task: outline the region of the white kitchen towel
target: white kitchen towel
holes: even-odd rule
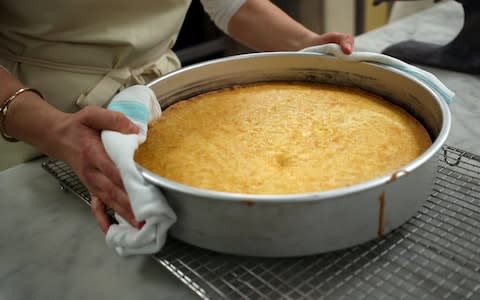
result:
[[[455,94],[445,86],[437,77],[430,73],[415,66],[406,63],[400,60],[387,55],[373,52],[366,52],[354,51],[352,54],[348,55],[343,52],[337,44],[323,44],[325,45],[314,46],[303,49],[301,52],[311,52],[324,55],[334,56],[345,61],[360,62],[366,62],[378,64],[384,67],[396,70],[401,72],[408,76],[418,80],[428,86],[435,93],[448,104],[452,104],[451,103]]]
[[[155,95],[151,89],[142,85],[136,85],[124,89],[113,98],[107,109],[120,112],[126,116],[140,128],[138,134],[124,134],[114,131],[103,130],[101,135],[102,141],[108,154],[119,170],[136,220],[146,222],[141,229],[134,228],[120,216],[116,215],[119,224],[112,224],[106,235],[106,243],[115,249],[119,255],[124,256],[136,254],[151,254],[159,251],[165,242],[168,229],[176,220],[176,215],[170,207],[159,189],[145,180],[136,167],[133,157],[138,146],[146,140],[148,123],[160,117],[161,109]]]

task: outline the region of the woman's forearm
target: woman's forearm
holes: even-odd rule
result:
[[[289,16],[274,4],[267,0],[247,0],[244,4],[231,19],[228,27],[229,33],[232,37],[247,46],[255,50],[263,51],[282,50],[298,50],[305,44],[316,36],[316,33],[309,30]]]
[[[229,35],[244,45],[258,51],[282,51],[299,50],[311,46],[328,43],[335,43],[339,44],[345,54],[350,54],[352,51],[354,39],[348,34],[332,32],[321,35],[310,30],[289,16],[278,7],[268,0],[247,0],[244,5],[240,7],[236,14],[231,17],[228,27]]]
[[[9,105],[7,114],[3,123],[4,127],[3,129],[8,135],[28,143],[34,146],[42,152],[49,152],[49,147],[51,147],[49,140],[53,130],[55,130],[55,125],[65,114],[59,111],[43,100],[40,96],[33,92],[27,91],[17,96],[13,102]],[[0,70],[0,83],[2,87],[0,94],[0,108],[4,104],[6,99],[25,86],[9,73],[4,70]]]

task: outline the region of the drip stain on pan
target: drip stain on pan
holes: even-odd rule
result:
[[[378,232],[378,236],[380,237],[384,235],[384,219],[385,201],[385,192],[383,191],[380,196],[379,199],[379,213]]]
[[[379,218],[377,235],[380,237],[384,235],[385,230],[385,221],[384,217],[385,209],[385,191],[384,191],[380,194],[379,201]],[[390,178],[387,182],[387,184],[391,183],[397,180],[400,176],[406,175],[410,172],[404,170],[400,170],[395,172],[394,172]]]

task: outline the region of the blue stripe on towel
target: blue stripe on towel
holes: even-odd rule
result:
[[[147,107],[143,104],[137,101],[117,100],[109,104],[107,108],[110,110],[120,112],[124,114],[132,120],[146,124],[148,123],[148,111]]]

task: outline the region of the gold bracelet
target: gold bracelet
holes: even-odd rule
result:
[[[9,107],[12,103],[16,100],[17,96],[21,95],[22,93],[30,91],[35,93],[43,99],[43,97],[41,93],[37,90],[32,88],[21,88],[19,89],[11,96],[4,102],[0,109],[0,133],[3,139],[9,142],[18,142],[18,139],[14,138],[15,137],[10,136],[6,133],[5,122]]]

